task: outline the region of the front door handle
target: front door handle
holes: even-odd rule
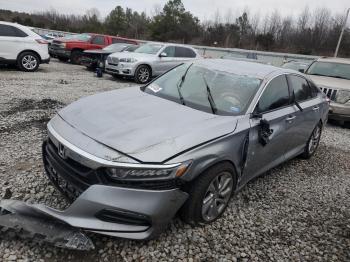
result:
[[[314,111],[318,111],[319,110],[319,106],[315,106],[311,109]]]
[[[288,116],[290,117],[286,118],[286,121],[289,122],[290,122],[296,118],[296,116]]]

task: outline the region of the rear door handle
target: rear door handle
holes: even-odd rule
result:
[[[315,106],[311,109],[314,111],[318,111],[319,110],[319,106]]]
[[[286,121],[290,122],[296,118],[296,116],[288,116],[290,117],[286,118]]]

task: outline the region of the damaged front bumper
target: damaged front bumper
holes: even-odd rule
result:
[[[72,203],[66,210],[57,210],[41,204],[35,204],[31,205],[20,201],[6,200],[0,201],[0,232],[10,229],[18,233],[36,237],[43,241],[52,243],[58,246],[83,250],[90,249],[94,246],[91,241],[84,233],[86,231],[123,238],[143,240],[153,238],[159,234],[163,228],[167,225],[187,199],[189,195],[180,189],[179,183],[174,180],[137,181],[132,183],[110,182],[102,172],[104,165],[115,164],[140,167],[139,163],[118,163],[103,159],[97,155],[105,153],[107,148],[102,150],[100,145],[84,136],[78,135],[74,129],[67,128],[67,124],[56,119],[57,123],[53,121],[67,137],[74,137],[78,147],[72,144],[57,134],[49,122],[48,129],[49,138],[43,144],[43,160],[46,174],[55,187]],[[110,156],[115,156],[122,160],[126,157],[116,152],[107,151]],[[85,144],[86,151],[81,151],[79,142]],[[171,167],[176,164],[170,164],[165,167]],[[94,150],[94,155],[88,152]]]
[[[39,236],[40,240],[52,243],[59,247],[63,247],[84,250],[92,249],[93,245],[91,241],[82,231],[86,231],[123,238],[144,240],[152,238],[160,233],[162,229],[172,218],[187,198],[187,194],[178,189],[156,191],[152,190],[131,189],[119,187],[100,185],[92,185],[85,191],[66,209],[62,211],[51,208],[41,204],[27,204],[20,201],[8,200],[0,201],[0,228],[13,229],[23,232],[28,232],[28,235]]]

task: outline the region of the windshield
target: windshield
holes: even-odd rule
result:
[[[250,76],[238,75],[222,71],[210,69],[198,64],[190,64],[186,63],[177,67],[154,81],[145,88],[145,92],[154,95],[177,102],[196,109],[207,112],[222,115],[240,115],[244,114],[250,103],[254,95],[260,86],[261,80]]]
[[[104,48],[102,49],[106,51],[118,52],[122,51],[129,45],[125,44],[112,44]]]
[[[337,63],[331,62],[314,62],[310,67],[307,72],[307,74],[312,75],[317,75],[331,77],[339,78],[348,79],[350,80],[350,64]]]
[[[65,39],[69,39],[82,41],[86,42],[90,40],[91,36],[92,35],[86,34],[78,34],[76,35],[69,35],[64,37]]]
[[[138,48],[140,47],[137,45],[131,45],[127,47],[127,49],[126,47],[124,51],[131,52],[133,52]]]
[[[144,45],[143,45],[138,48],[133,52],[138,53],[142,53],[151,54],[155,54],[164,46],[160,44],[146,44]]]

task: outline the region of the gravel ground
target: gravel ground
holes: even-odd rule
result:
[[[161,261],[346,261],[350,260],[350,129],[328,124],[324,131],[318,151],[314,157],[308,161],[297,159],[288,162],[249,183],[246,188],[233,198],[224,216],[213,224],[202,227],[193,228],[176,218],[169,227],[158,239],[147,242],[116,239],[92,234],[90,236],[96,244],[96,250],[89,252],[70,251],[17,239],[0,238],[0,261]],[[45,125],[58,109],[81,97],[100,92],[134,85],[132,82],[114,79],[107,75],[101,79],[95,78],[92,73],[81,67],[53,61],[48,65],[43,65],[37,73],[24,73],[9,69],[0,69],[0,195],[12,195],[13,199],[44,203],[56,207],[61,207],[67,204],[57,191],[50,185],[43,173],[41,158],[41,143],[46,134]]]

